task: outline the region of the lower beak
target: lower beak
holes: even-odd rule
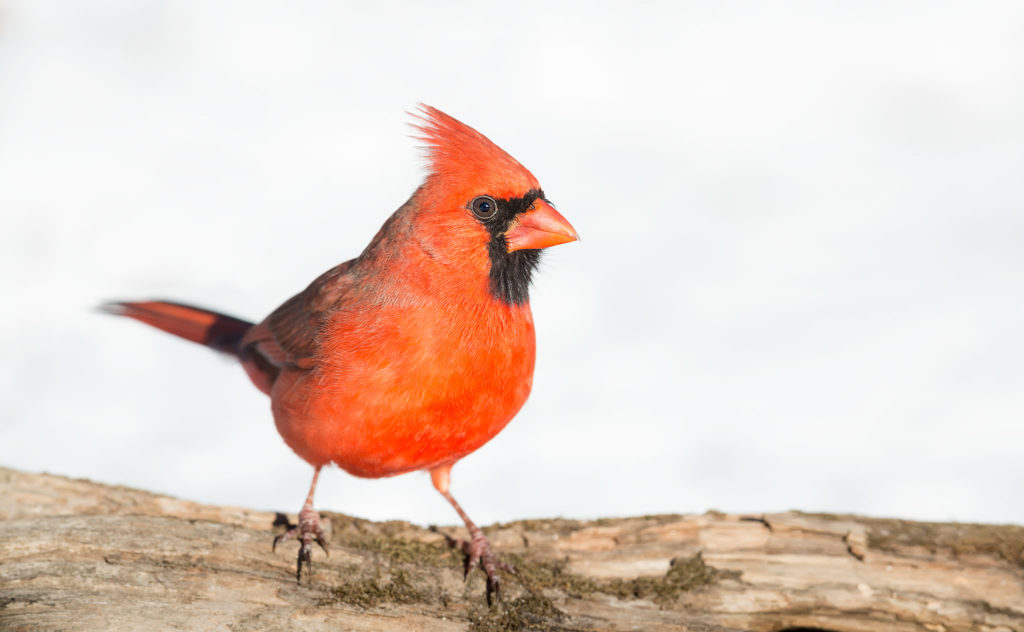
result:
[[[526,249],[541,249],[578,240],[579,238],[575,230],[567,220],[547,202],[541,199],[536,199],[533,204],[532,209],[518,216],[505,234],[509,252]]]

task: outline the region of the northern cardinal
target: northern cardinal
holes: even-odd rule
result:
[[[430,170],[424,182],[386,222],[360,256],[325,272],[258,324],[197,307],[167,301],[119,302],[105,305],[107,311],[132,318],[237,358],[256,387],[270,396],[275,425],[287,445],[314,468],[313,480],[296,525],[274,539],[274,545],[295,537],[300,543],[295,577],[301,582],[303,562],[311,573],[312,541],[328,551],[312,498],[322,466],[333,463],[353,475],[372,478],[429,470],[434,487],[448,500],[465,523],[471,540],[460,542],[466,573],[479,565],[487,575],[487,600],[500,595],[497,568],[509,568],[497,560],[488,541],[448,491],[451,466],[499,433],[524,404],[531,390],[535,356],[535,335],[527,292],[542,249],[578,239],[576,231],[547,199],[534,175],[478,131],[432,107],[422,105],[416,126],[426,147]]]

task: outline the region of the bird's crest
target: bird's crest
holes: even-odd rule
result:
[[[528,191],[540,188],[536,178],[516,160],[486,137],[467,125],[431,106],[420,104],[419,111],[411,114],[419,121],[414,126],[420,134],[415,137],[424,143],[429,164],[430,176],[438,180],[448,189],[467,195],[485,193],[498,197],[509,198],[521,196]]]

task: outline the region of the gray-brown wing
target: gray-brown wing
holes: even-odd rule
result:
[[[310,284],[306,289],[287,300],[270,314],[265,320],[251,329],[242,341],[244,351],[258,353],[277,369],[286,368],[310,369],[314,365],[322,324],[331,311],[341,302],[354,283],[352,272],[356,260],[350,260],[324,273]]]

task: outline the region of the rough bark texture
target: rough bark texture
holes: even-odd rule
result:
[[[506,576],[503,605],[489,610],[484,603],[482,575],[477,571],[464,583],[459,559],[440,534],[402,522],[376,523],[329,513],[331,556],[315,551],[312,582],[295,585],[295,543],[270,553],[272,513],[199,504],[131,489],[0,468],[0,630],[520,630],[673,630],[778,632],[784,630],[852,632],[903,631],[1024,631],[1024,527],[925,523],[797,513],[744,516],[718,514],[652,516],[584,522],[554,519],[495,525],[486,530],[500,555],[517,566],[518,576]],[[459,528],[444,528],[445,533],[464,535]]]

